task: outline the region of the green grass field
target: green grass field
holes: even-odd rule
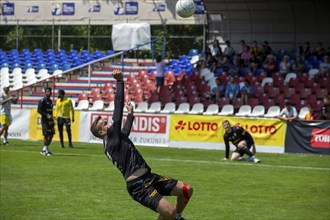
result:
[[[189,220],[218,219],[258,219],[262,220],[269,219],[309,219],[330,219],[330,156],[294,154],[273,154],[259,153],[257,157],[263,160],[261,164],[243,162],[221,161],[224,151],[214,150],[180,149],[171,148],[137,147],[154,172],[176,178],[188,183],[194,187],[194,194],[184,213],[184,217]],[[62,149],[58,148],[59,142],[54,142],[50,147],[55,156],[51,157],[45,157],[39,154],[42,147],[42,142],[10,140],[11,146],[0,146],[0,220],[27,219],[139,219],[145,220],[157,218],[157,214],[132,200],[127,192],[124,180],[120,173],[104,155],[102,145],[94,144],[76,143],[74,149],[66,148]],[[173,198],[168,199],[174,203]]]

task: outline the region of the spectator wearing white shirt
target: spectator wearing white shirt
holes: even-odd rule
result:
[[[294,120],[298,119],[298,116],[296,108],[292,106],[291,102],[290,101],[286,101],[285,104],[285,106],[280,113],[280,114],[277,118],[284,121],[289,121],[290,123],[293,119]]]

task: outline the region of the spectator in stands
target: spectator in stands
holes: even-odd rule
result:
[[[63,133],[63,127],[65,124],[67,135],[68,135],[69,147],[73,149],[72,138],[71,127],[71,123],[73,123],[75,119],[74,114],[74,108],[72,102],[70,98],[65,96],[65,91],[61,89],[59,90],[58,91],[58,98],[56,102],[54,118],[57,120],[57,125],[59,133],[60,140],[61,146],[59,147],[64,148]]]
[[[214,72],[216,68],[222,68],[225,70],[223,71],[228,71],[229,62],[228,61],[227,57],[222,54],[218,54],[215,58],[215,62],[213,64],[210,68],[210,71]]]
[[[231,45],[230,41],[227,41],[225,42],[226,46],[223,53],[228,59],[235,54],[235,52],[232,46]]]
[[[159,175],[151,172],[151,169],[138,151],[129,137],[134,118],[133,113],[133,106],[128,102],[126,108],[128,112],[127,118],[125,123],[122,128],[122,122],[124,103],[124,83],[122,74],[120,70],[114,70],[112,74],[117,81],[116,85],[115,102],[115,107],[112,119],[114,123],[108,124],[107,120],[100,116],[91,124],[91,131],[94,136],[103,140],[104,151],[109,160],[119,169],[123,176],[127,185],[127,189],[132,198],[141,204],[159,213],[158,219],[182,219],[182,213],[193,193],[193,188],[187,184],[172,178]],[[175,207],[166,200],[163,196],[171,196],[176,196],[176,205]]]
[[[163,85],[164,85],[165,68],[165,62],[163,60],[161,55],[158,55],[156,58],[156,84],[158,94],[160,91],[160,87]]]
[[[230,103],[232,103],[233,99],[237,97],[239,97],[240,88],[239,84],[235,82],[235,78],[232,76],[230,76],[229,82],[226,87],[225,96],[226,97],[229,99]]]
[[[50,99],[52,91],[52,89],[48,87],[46,88],[45,89],[45,97],[44,97],[39,101],[38,106],[38,112],[41,116],[42,134],[43,132],[44,139],[43,141],[44,145],[43,149],[40,153],[45,156],[50,156],[54,155],[49,151],[49,145],[51,144],[54,133],[55,135],[55,131],[54,124],[55,126],[53,115],[53,104],[51,99]]]
[[[313,106],[309,104],[307,105],[308,111],[305,116],[304,119],[307,120],[316,120],[318,119],[318,115],[317,114],[314,110]]]
[[[225,96],[226,86],[227,85],[223,84],[220,78],[216,78],[216,82],[217,86],[213,88],[212,87],[209,95],[209,97],[215,99],[213,100],[219,101],[217,100],[221,97],[224,97]]]
[[[254,40],[251,45],[251,54],[254,54],[256,57],[259,53],[259,49],[258,46],[257,41]]]
[[[0,122],[1,126],[0,131],[0,138],[3,134],[3,145],[9,145],[9,143],[7,139],[8,135],[8,130],[11,123],[11,104],[17,102],[17,97],[9,94],[10,88],[10,86],[8,86],[3,88],[3,93],[1,93],[0,98]],[[0,146],[1,144],[1,139],[0,141]]]
[[[287,74],[288,73],[291,71],[291,66],[290,57],[288,55],[284,55],[280,64],[279,72],[280,72],[283,78],[285,78],[285,77]]]
[[[305,68],[304,64],[300,56],[297,56],[294,63],[293,63],[292,67],[292,71],[298,75],[302,74],[304,72]]]
[[[308,42],[305,42],[305,46],[304,55],[306,59],[310,56],[313,55],[313,48],[312,50],[310,42],[306,41]]]
[[[220,54],[222,54],[222,51],[220,46],[219,43],[218,39],[214,39],[213,43],[212,44],[211,46],[210,44],[210,48],[212,56],[215,57]]]
[[[229,156],[230,147],[229,142],[232,142],[236,147],[235,151],[233,152],[231,156],[231,160],[245,160],[251,162],[260,163],[261,161],[257,158],[255,157],[256,151],[254,141],[250,133],[241,127],[237,126],[231,126],[230,122],[227,120],[223,120],[222,124],[225,130],[225,133],[223,137],[226,146],[225,157],[223,160],[228,160]],[[245,153],[249,156],[247,159],[243,159],[242,157]]]
[[[314,54],[317,58],[319,60],[323,58],[321,57],[323,57],[325,53],[325,49],[323,48],[323,44],[322,42],[318,42],[318,43],[315,49]]]
[[[324,95],[323,101],[323,105],[321,109],[321,113],[320,118],[322,120],[330,120],[330,98],[327,94],[325,97]]]
[[[244,104],[248,104],[248,99],[254,96],[254,89],[253,85],[250,84],[249,80],[246,79],[244,82],[244,85],[241,89],[241,96]]]
[[[272,77],[272,74],[276,72],[277,70],[277,64],[273,55],[269,54],[268,56],[267,54],[267,58],[263,64],[263,68],[264,68],[266,72],[268,77]]]
[[[260,60],[259,60],[257,55],[253,53],[252,52],[251,57],[249,62],[249,66],[248,66],[252,71],[253,72],[257,69],[261,67],[261,65]]]
[[[240,44],[239,51],[238,49],[237,55],[239,56],[243,55],[242,54],[245,50],[246,45],[245,40],[241,40],[239,44]]]
[[[288,121],[290,122],[294,120],[298,119],[298,116],[296,108],[292,106],[291,102],[288,100],[285,102],[285,106],[280,113],[280,114],[277,118],[284,121]]]
[[[320,70],[320,76],[326,77],[330,77],[330,68],[329,55],[328,57],[327,55],[323,57],[323,61],[324,62],[320,63],[319,72]]]
[[[259,49],[259,54],[258,54],[260,62],[262,62],[263,63],[266,59],[268,55],[272,54],[272,50],[271,50],[270,46],[269,46],[267,41],[266,41],[262,43],[261,46],[260,51]]]
[[[250,47],[247,45],[245,45],[242,53],[241,54],[241,58],[245,67],[249,67],[248,66],[250,63],[251,54]]]

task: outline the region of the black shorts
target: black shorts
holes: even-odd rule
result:
[[[53,136],[55,134],[55,130],[54,125],[55,125],[53,120],[49,120],[51,121],[46,121],[42,122],[42,128],[43,136]]]
[[[176,185],[178,180],[169,177],[161,176],[157,174],[151,173],[147,173],[131,181],[127,182],[127,189],[132,198],[141,204],[157,212],[157,207],[159,202],[163,196],[168,196]]]
[[[58,126],[62,126],[62,128],[64,124],[67,128],[69,128],[71,127],[71,122],[70,118],[64,118],[58,117],[57,120]]]
[[[244,151],[238,148],[237,148],[233,151],[240,154],[240,156],[242,156],[246,153]],[[252,145],[252,143],[248,140],[244,140],[247,144],[247,148],[250,149]]]

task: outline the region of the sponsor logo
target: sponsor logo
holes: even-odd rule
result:
[[[38,13],[39,11],[39,6],[29,6],[27,9],[27,13]]]
[[[14,138],[22,138],[22,134],[18,132],[14,132],[16,133],[8,133],[9,137]]]
[[[155,196],[157,194],[157,190],[155,188],[153,191],[149,196],[150,198]]]
[[[240,125],[239,123],[235,125],[242,127],[249,132],[253,134],[272,134],[272,135],[276,133],[277,131],[277,130],[276,126],[272,125],[269,126],[265,125],[251,125],[249,126],[248,124],[244,125]]]
[[[164,134],[166,133],[167,121],[167,117],[165,116],[161,116],[141,115],[135,115],[135,118],[133,122],[131,131],[134,132],[144,132],[153,133]],[[99,116],[100,116],[107,119],[109,123],[113,123],[112,119],[112,115],[97,115],[92,114],[91,119],[91,123]],[[126,116],[124,116],[123,119],[122,123],[123,125],[126,121]]]
[[[99,4],[94,5],[90,6],[88,12],[92,13],[96,13],[101,11],[101,5]]]
[[[159,4],[153,7],[153,12],[164,12],[166,9],[166,5],[161,3],[162,4]]]
[[[175,127],[175,130],[181,130],[198,131],[217,131],[218,129],[218,124],[213,122],[193,122],[187,121],[189,122],[185,122],[182,120],[180,120]]]
[[[318,128],[316,128],[312,130],[311,141],[311,146],[314,148],[330,148],[330,130],[325,128],[324,129]]]
[[[2,15],[5,16],[10,16],[14,15],[15,7],[14,3],[3,3],[1,9],[2,7]]]
[[[53,3],[51,8],[51,12],[53,16],[61,16],[59,15],[67,16],[71,16],[75,14],[75,3]]]
[[[119,1],[114,4],[114,14],[117,15],[137,15],[138,13],[138,2],[127,2]]]

